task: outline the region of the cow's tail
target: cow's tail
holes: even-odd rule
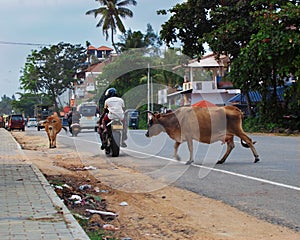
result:
[[[68,133],[68,129],[64,126],[62,126],[62,130],[63,128],[66,134]]]
[[[246,148],[250,148],[250,146],[245,142],[241,139],[241,145]],[[254,144],[257,142],[255,141],[252,143]]]

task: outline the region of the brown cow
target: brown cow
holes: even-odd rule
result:
[[[151,137],[160,134],[161,132],[165,132],[175,141],[174,150],[174,155],[177,160],[179,160],[177,152],[179,145],[187,140],[188,147],[190,152],[190,160],[185,164],[191,164],[193,161],[193,140],[209,144],[219,141],[223,143],[227,143],[227,150],[222,158],[216,163],[220,164],[224,163],[226,159],[234,147],[234,141],[233,139],[235,135],[239,137],[243,146],[251,149],[255,158],[254,163],[259,162],[259,157],[254,146],[254,142],[246,135],[242,128],[242,123],[243,113],[237,107],[231,106],[227,106],[223,107],[202,108],[198,107],[182,107],[171,113],[163,114],[149,112],[149,119],[148,130],[146,134],[147,137]]]
[[[49,141],[49,148],[56,148],[56,137],[57,135],[61,130],[63,127],[66,132],[68,130],[62,126],[62,123],[60,118],[56,115],[51,115],[53,116],[48,116],[46,120],[44,122],[45,130],[47,133]]]

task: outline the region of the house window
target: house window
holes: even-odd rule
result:
[[[195,89],[198,90],[202,90],[202,82],[197,82],[196,85]]]

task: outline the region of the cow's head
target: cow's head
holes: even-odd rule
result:
[[[50,116],[44,121],[44,125],[47,132],[47,129],[51,130],[53,129],[60,130],[61,126],[61,120],[56,116]]]
[[[148,111],[148,126],[147,124],[148,129],[145,135],[147,136],[145,137],[150,137],[155,136],[159,134],[164,131],[165,131],[164,127],[162,126],[160,122],[161,114],[157,113],[155,113]]]

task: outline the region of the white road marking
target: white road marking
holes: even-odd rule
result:
[[[193,166],[198,168],[202,168],[208,170],[222,173],[238,177],[242,178],[256,181],[269,184],[272,185],[289,189],[300,191],[300,187],[298,187],[281,183],[268,180],[260,178],[254,177],[247,175],[237,173],[228,171],[226,170],[219,169],[203,166],[204,165],[190,164]],[[185,162],[181,162],[174,159],[169,158],[141,152],[129,149],[130,148],[121,148],[122,151],[134,152],[135,153],[141,154],[146,156],[153,157],[169,161],[176,162],[181,164],[185,164]],[[78,140],[89,142],[95,144],[99,144],[99,143],[92,141],[87,140],[83,139],[73,138],[71,139]],[[64,137],[66,136],[61,136]]]
[[[208,170],[222,173],[235,176],[260,182],[265,183],[272,185],[286,188],[298,191],[300,191],[300,187],[298,187],[281,183],[276,182],[260,178],[250,176],[233,172],[232,172],[225,170],[208,167],[202,165],[192,164],[191,165],[198,168],[202,168]],[[174,162],[179,162],[177,163],[185,164],[185,162],[180,162],[176,160],[169,158],[153,155],[140,152],[129,149],[122,149],[124,150],[146,155],[148,156],[166,160]]]

